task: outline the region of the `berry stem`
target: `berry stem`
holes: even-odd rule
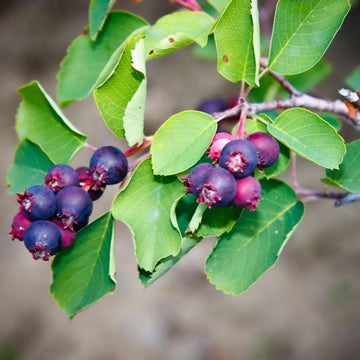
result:
[[[235,133],[234,132],[234,137],[237,139],[243,139],[245,134],[245,128],[247,117],[247,107],[245,106],[243,106],[241,110],[238,127]]]
[[[153,136],[147,136],[149,137],[145,137],[144,140],[141,145],[135,146],[134,146],[130,148],[124,152],[125,157],[129,157],[149,147],[151,144]]]
[[[97,149],[97,148],[86,142],[84,145],[85,147],[93,151],[96,151]]]
[[[170,0],[171,2],[187,9],[192,11],[196,11],[203,12],[203,11],[200,6],[196,0]]]

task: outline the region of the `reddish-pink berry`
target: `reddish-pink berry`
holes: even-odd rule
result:
[[[208,150],[208,156],[212,159],[215,164],[217,164],[219,160],[220,154],[225,145],[232,140],[234,140],[234,138],[231,134],[224,132],[220,132],[215,135],[210,146]]]
[[[16,238],[22,242],[25,231],[31,223],[32,221],[28,219],[28,217],[21,211],[14,216],[11,226],[11,230],[9,234],[10,235],[12,236],[12,241]]]
[[[251,176],[247,176],[247,177],[236,180],[236,193],[233,202],[235,206],[244,208],[249,209],[253,211],[256,208],[261,197],[261,186],[258,180]]]

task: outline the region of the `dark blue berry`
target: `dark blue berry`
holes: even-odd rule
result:
[[[256,132],[249,135],[246,140],[252,143],[256,149],[258,157],[258,169],[266,168],[274,164],[278,159],[280,150],[278,142],[270,135],[266,133],[262,132]]]
[[[64,188],[58,192],[56,196],[57,206],[56,214],[58,218],[62,221],[64,228],[68,228],[73,229],[74,224],[80,223],[83,221],[91,214],[93,207],[92,201],[89,195],[86,191],[79,187],[68,186]]]
[[[249,209],[253,211],[256,208],[261,197],[261,186],[258,180],[251,176],[247,176],[247,177],[236,180],[236,192],[235,197],[233,203],[235,206]]]
[[[25,190],[24,194],[17,194],[18,200],[17,200],[20,205],[20,209],[31,221],[38,220],[44,220],[48,219],[54,215],[56,210],[56,199],[53,191],[45,186],[41,185],[34,185]]]
[[[226,102],[223,98],[217,97],[213,97],[215,98],[210,98],[203,101],[197,106],[197,110],[210,114],[223,111],[226,109]]]
[[[206,203],[210,207],[223,207],[229,205],[233,200],[235,196],[236,188],[236,181],[233,175],[227,170],[223,168],[219,167],[215,167],[206,173],[207,174],[199,193],[198,202]]]
[[[201,163],[193,168],[191,172],[188,176],[184,181],[184,185],[185,185],[187,189],[187,193],[190,193],[196,196],[198,196],[202,186],[205,178],[206,178],[207,172],[213,169],[213,165],[209,163]]]
[[[128,162],[124,154],[120,150],[115,147],[111,146],[105,146],[96,150],[92,156],[90,160],[90,165],[89,167],[95,184],[116,184],[122,181],[125,177],[127,173],[128,169]]]
[[[71,166],[63,164],[58,164],[51,167],[48,171],[45,177],[45,182],[46,186],[55,192],[57,192],[61,189],[67,186],[79,186],[79,178],[75,170]]]
[[[238,139],[229,142],[225,145],[221,152],[219,160],[219,165],[224,168],[228,170],[237,178],[242,178],[247,176],[253,173],[256,168],[258,163],[258,159],[256,150],[253,144],[246,140]]]
[[[24,243],[26,247],[32,254],[34,259],[41,259],[48,262],[50,256],[54,255],[60,250],[62,242],[62,238],[61,233],[57,226],[49,221],[43,220],[38,220],[31,223],[25,232],[24,237]]]

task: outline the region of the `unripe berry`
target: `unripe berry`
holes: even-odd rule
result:
[[[61,219],[64,228],[68,228],[73,229],[74,224],[80,223],[83,221],[91,214],[93,207],[92,201],[89,195],[86,191],[79,187],[75,187],[69,186],[59,191],[56,196],[57,208],[56,214],[59,219]]]
[[[208,156],[212,159],[215,164],[217,164],[220,156],[220,154],[225,145],[232,140],[234,140],[234,138],[231,134],[224,132],[218,132],[214,137],[212,141],[208,150]]]
[[[76,172],[71,166],[63,164],[58,164],[51,167],[48,171],[45,177],[45,185],[56,193],[61,189],[67,186],[79,186],[79,178]]]
[[[96,150],[92,156],[90,160],[90,167],[91,174],[95,183],[99,185],[104,184],[116,184],[122,181],[125,177],[127,173],[128,169],[128,162],[124,154],[120,150],[115,147],[111,146],[105,146]]]
[[[280,148],[278,142],[270,135],[266,133],[262,132],[256,132],[249,135],[246,139],[253,144],[256,149],[258,157],[258,168],[261,170],[270,166],[274,164],[278,160],[279,156]]]
[[[198,196],[204,181],[208,172],[212,169],[213,169],[213,165],[208,163],[202,163],[194,167],[191,172],[188,176],[184,181],[184,185],[185,185],[187,189],[187,193],[190,193],[196,196]]]
[[[254,171],[257,166],[258,162],[257,153],[255,147],[247,140],[238,139],[231,141],[225,145],[220,155],[219,161],[219,165],[224,168],[228,170],[237,178],[241,178],[245,177],[249,175]]]
[[[235,206],[244,208],[249,209],[253,211],[256,208],[261,197],[261,186],[258,180],[251,176],[247,176],[247,177],[236,180],[236,193],[233,202]]]
[[[234,177],[230,172],[225,169],[218,167],[213,167],[207,174],[200,191],[198,199],[198,203],[199,202],[207,203],[208,207],[223,207],[229,205],[233,200],[235,196],[236,188],[236,181]]]
[[[12,229],[9,234],[10,235],[12,236],[12,241],[16,238],[22,242],[25,231],[31,223],[32,221],[28,219],[28,217],[21,211],[14,216],[11,226],[11,230]]]
[[[24,237],[24,243],[27,249],[31,252],[34,260],[41,259],[48,262],[50,256],[55,255],[60,249],[62,240],[60,231],[57,226],[49,221],[43,220],[38,220],[31,223],[25,232]]]
[[[55,214],[56,206],[56,199],[54,193],[49,189],[45,186],[41,185],[34,185],[25,190],[24,194],[17,194],[18,200],[17,200],[20,205],[20,209],[31,221],[38,220],[45,220],[50,218]]]

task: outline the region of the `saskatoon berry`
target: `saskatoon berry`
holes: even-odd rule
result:
[[[49,221],[43,220],[38,220],[31,223],[25,232],[24,237],[24,243],[27,249],[31,252],[34,259],[41,259],[48,262],[50,256],[55,255],[60,249],[62,240],[61,233],[57,226]]]
[[[86,218],[79,222],[75,224],[74,225],[73,227],[75,232],[77,232],[84,227],[89,223],[89,217],[86,217]]]
[[[24,194],[17,194],[18,200],[17,200],[20,205],[20,210],[31,220],[45,220],[51,217],[55,214],[56,208],[56,199],[54,193],[50,189],[45,186],[41,185],[34,185],[25,190]]]
[[[233,175],[227,170],[219,167],[215,167],[208,172],[199,193],[198,202],[206,203],[210,207],[223,207],[229,205],[233,200],[235,196],[236,188],[236,181]]]
[[[280,148],[278,142],[270,135],[266,133],[262,132],[256,132],[249,135],[246,139],[253,144],[256,149],[258,157],[258,168],[261,170],[270,166],[274,164],[278,160]]]
[[[25,231],[31,223],[31,219],[30,221],[25,214],[21,211],[14,216],[11,226],[11,230],[12,229],[9,234],[10,235],[12,236],[12,241],[16,238],[20,240],[23,240],[23,238]]]
[[[190,193],[196,196],[198,196],[204,181],[208,172],[212,169],[213,169],[213,165],[208,163],[201,163],[193,168],[191,172],[185,180],[184,183],[187,189],[187,193]]]
[[[241,178],[245,177],[249,175],[254,171],[257,166],[258,162],[257,153],[255,147],[248,141],[240,139],[230,141],[230,142],[225,145],[220,155],[219,161],[219,165],[224,168],[228,170],[237,178]]]
[[[61,221],[55,218],[54,218],[50,220],[50,221],[57,226],[60,231],[62,238],[62,246],[61,246],[63,249],[72,245],[75,240],[75,232],[69,228],[64,229],[64,228]]]
[[[86,191],[79,187],[69,186],[59,191],[56,196],[57,206],[57,216],[62,222],[64,228],[68,228],[73,229],[74,224],[78,224],[85,220],[91,213],[93,208],[92,200],[89,195]]]
[[[256,208],[261,197],[261,186],[258,180],[251,176],[247,176],[247,177],[236,180],[236,193],[233,202],[235,206],[249,209],[253,211]]]
[[[71,166],[63,164],[58,164],[51,167],[48,171],[45,177],[45,185],[56,193],[61,189],[67,186],[79,186],[79,178],[76,172]]]
[[[234,138],[231,134],[224,132],[218,132],[214,137],[210,146],[208,150],[208,156],[212,159],[214,163],[218,163],[219,158],[222,150],[226,144],[232,140],[234,140]]]
[[[219,97],[213,97],[215,98],[210,98],[203,101],[198,105],[197,110],[210,114],[223,111],[226,109],[226,101],[223,99]]]
[[[90,160],[90,169],[95,185],[99,186],[103,184],[116,184],[122,181],[125,177],[127,173],[128,169],[128,164],[127,160],[125,156],[120,150],[115,147],[111,146],[105,146],[96,150],[92,156]]]
[[[93,201],[94,201],[100,198],[103,194],[105,190],[106,186],[106,184],[101,184],[99,185],[93,184],[93,180],[90,169],[87,167],[80,167],[75,170],[80,180],[80,185],[85,188],[89,188],[88,193]]]

